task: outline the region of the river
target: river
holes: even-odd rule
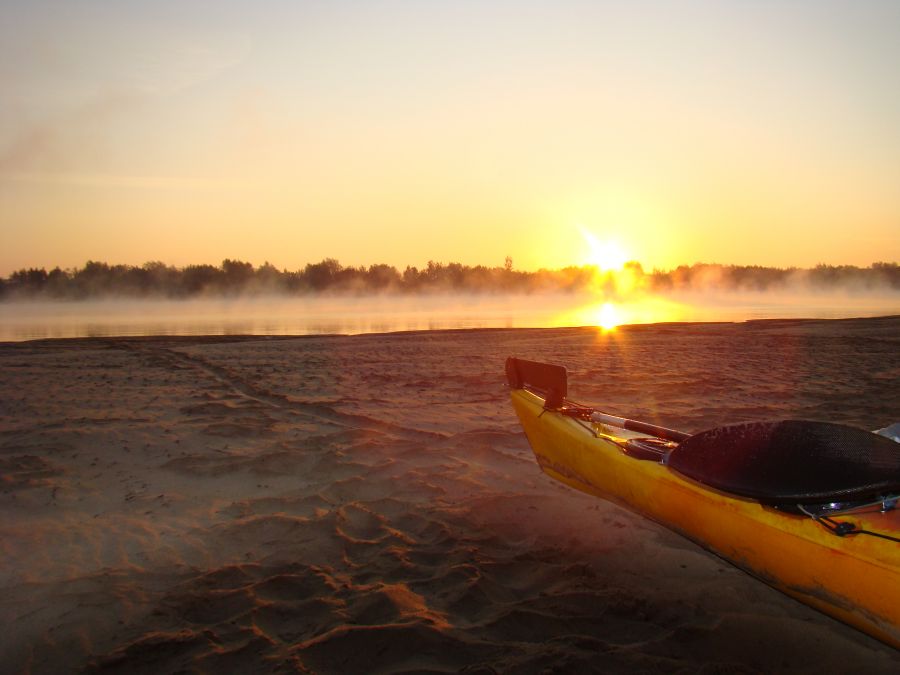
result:
[[[263,297],[230,299],[214,298],[184,300],[116,300],[64,302],[52,301],[29,302],[9,301],[0,303],[0,342],[48,338],[166,335],[300,335],[349,334],[454,329],[594,326],[608,330],[623,324],[681,321],[738,321],[773,318],[848,318],[900,314],[900,292],[887,292],[879,294],[840,294],[730,293],[672,296],[646,296],[625,301],[582,294],[497,295],[485,294],[468,295]]]

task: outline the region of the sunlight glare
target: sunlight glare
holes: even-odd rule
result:
[[[588,245],[590,252],[588,258],[588,264],[594,265],[600,271],[620,271],[628,260],[628,256],[618,243],[609,240],[605,241],[599,241],[595,235],[583,228],[579,228]]]
[[[623,322],[619,312],[614,304],[610,302],[605,302],[600,308],[597,317],[596,322],[599,327],[605,331],[610,331],[614,329]]]

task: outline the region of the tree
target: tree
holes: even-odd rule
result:
[[[232,292],[244,288],[253,277],[254,271],[252,264],[238,260],[224,259],[222,265],[224,287]]]
[[[191,265],[185,268],[181,274],[179,286],[176,292],[179,295],[189,296],[202,294],[215,290],[221,289],[224,278],[224,272],[219,268],[207,264],[205,265]]]
[[[401,277],[398,271],[392,266],[384,264],[377,264],[369,267],[366,276],[366,281],[367,287],[377,290],[382,290],[399,285],[401,281]]]
[[[282,275],[275,266],[267,261],[256,270],[255,277],[258,290],[271,293],[284,289]]]
[[[313,264],[307,264],[303,272],[303,276],[308,285],[315,290],[323,290],[334,284],[335,281],[342,268],[341,264],[336,260],[331,258],[327,258],[319,263]]]

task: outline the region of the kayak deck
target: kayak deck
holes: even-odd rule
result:
[[[900,648],[900,543],[873,536],[838,536],[808,516],[788,513],[747,498],[718,491],[675,472],[662,463],[638,459],[623,452],[622,444],[633,435],[623,431],[614,435],[609,427],[585,422],[545,408],[545,400],[529,390],[514,387],[510,398],[542,471],[576,489],[608,500],[655,521],[688,538],[802,602],[862,630],[896,648]],[[875,507],[838,518],[852,523],[859,529],[900,537],[900,510],[883,511]]]

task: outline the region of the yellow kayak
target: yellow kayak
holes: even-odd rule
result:
[[[539,464],[546,474],[572,487],[610,501],[657,522],[690,539],[783,592],[900,650],[900,509],[895,508],[900,487],[900,445],[888,438],[842,425],[799,421],[723,427],[694,435],[608,415],[568,401],[564,368],[512,358],[506,362],[512,403]]]

